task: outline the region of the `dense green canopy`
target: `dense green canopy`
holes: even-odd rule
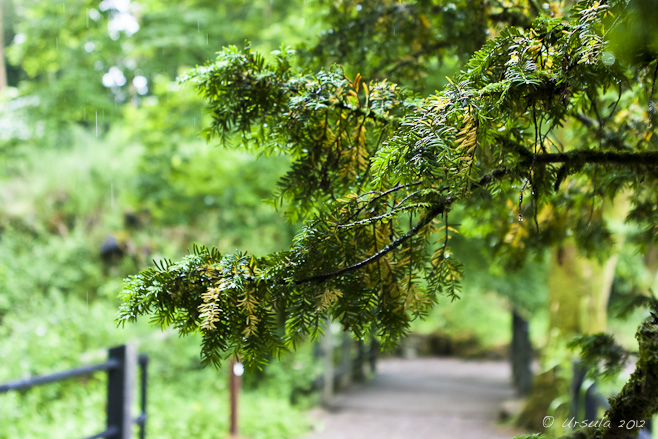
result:
[[[623,192],[634,202],[630,218],[647,228],[647,238],[655,239],[657,158],[656,139],[652,136],[656,117],[651,105],[656,67],[654,41],[636,48],[636,56],[616,52],[609,36],[631,17],[626,1],[580,2],[563,17],[553,9],[539,11],[532,23],[504,28],[469,59],[462,71],[440,92],[421,98],[385,79],[348,78],[338,64],[316,72],[300,67],[293,50],[282,48],[270,62],[247,47],[229,47],[220,51],[215,61],[186,75],[182,81],[194,83],[208,101],[213,119],[206,136],[227,139],[233,133],[241,134],[241,147],[291,156],[294,165],[279,183],[277,194],[293,221],[302,217],[305,225],[289,250],[258,258],[244,253],[221,255],[216,251],[200,247],[179,263],[164,262],[128,280],[119,317],[122,323],[147,313],[163,326],[176,326],[183,334],[199,330],[204,334],[202,354],[206,362],[218,363],[224,352],[232,352],[257,363],[317,331],[328,314],[361,337],[376,333],[387,345],[406,333],[410,320],[427,312],[436,302],[438,293],[456,298],[463,266],[449,253],[448,238],[456,231],[448,216],[455,205],[465,205],[468,214],[491,226],[488,234],[497,246],[506,247],[509,261],[522,260],[526,252],[574,236],[582,248],[596,253],[610,244],[604,222],[590,212],[605,199]],[[408,7],[423,22],[425,1]],[[322,38],[315,53],[330,44]]]
[[[276,194],[290,219],[304,224],[289,250],[258,257],[242,253],[222,255],[216,250],[198,247],[179,263],[166,261],[127,280],[118,320],[123,323],[146,313],[162,326],[174,326],[183,334],[201,331],[203,362],[217,364],[230,352],[257,363],[294,345],[307,336],[319,333],[326,318],[333,318],[360,338],[375,335],[390,346],[408,331],[410,320],[426,314],[442,295],[458,298],[462,266],[450,250],[449,238],[458,231],[453,215],[466,219],[469,235],[481,235],[506,267],[521,267],[529,255],[564,242],[574,243],[588,256],[602,260],[615,248],[602,214],[604,202],[622,199],[631,205],[628,219],[642,230],[637,241],[641,248],[656,243],[658,158],[654,96],[658,65],[658,38],[652,28],[656,14],[649,1],[580,1],[569,10],[562,3],[466,2],[420,1],[404,3],[383,0],[364,4],[345,0],[329,7],[325,19],[332,27],[315,46],[297,51],[284,47],[267,59],[247,46],[223,48],[215,61],[186,75],[182,81],[195,84],[208,103],[213,118],[206,137],[230,141],[237,133],[240,147],[290,157],[293,165],[279,183]],[[640,358],[635,376],[613,402],[607,419],[655,413],[656,400],[642,389],[653,388],[656,321],[647,321],[639,330]],[[481,46],[441,91],[421,97],[412,91],[441,64],[458,63],[472,52],[471,45]],[[590,342],[610,351],[612,340],[596,335]],[[595,430],[597,437],[619,437],[616,427]]]

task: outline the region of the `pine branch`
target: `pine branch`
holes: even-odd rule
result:
[[[445,212],[453,201],[450,197],[446,197],[442,203],[437,204],[414,226],[408,231],[373,255],[357,263],[341,269],[328,273],[320,274],[301,279],[293,282],[294,285],[301,285],[316,282],[322,282],[351,272],[366,266],[378,260],[385,255],[403,244],[418,233],[435,218],[439,215]]]
[[[535,164],[549,164],[554,163],[577,164],[613,164],[631,166],[637,166],[649,168],[658,168],[658,152],[647,152],[625,153],[601,151],[589,150],[577,150],[564,153],[552,153],[538,154],[532,159]],[[528,158],[523,161],[527,164]]]
[[[348,111],[360,116],[372,119],[373,121],[378,122],[384,125],[391,123],[397,124],[397,123],[401,122],[402,118],[393,116],[389,116],[381,114],[378,114],[370,110],[369,109],[365,110],[361,107],[355,107],[351,106],[346,103],[341,101],[333,105],[334,108]]]

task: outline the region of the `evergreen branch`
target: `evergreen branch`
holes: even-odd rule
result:
[[[421,181],[418,181],[406,184],[401,184],[387,190],[379,194],[360,207],[351,215],[346,220],[350,220],[354,218],[366,207],[376,201],[388,195],[393,192],[413,186],[415,186],[421,183]],[[376,192],[372,191],[359,196],[359,198],[365,196],[370,195]]]
[[[383,214],[377,216],[365,218],[365,219],[346,224],[340,224],[336,226],[336,229],[357,227],[358,226],[371,224],[384,219],[389,218],[393,216],[398,213],[421,207],[421,204],[416,204],[400,207],[400,203],[406,200],[412,196],[417,194],[419,192],[415,192],[415,193],[408,196],[391,210]]]
[[[486,186],[494,180],[502,177],[510,173],[509,169],[505,167],[497,168],[492,171],[492,172],[485,175],[480,178],[477,183],[471,183],[471,189],[481,188]]]
[[[451,47],[453,43],[449,41],[435,41],[435,42],[417,51],[406,58],[396,61],[386,68],[382,69],[387,75],[392,75],[401,68],[418,61],[420,57],[428,55],[438,50],[447,48]]]
[[[616,164],[636,166],[658,167],[658,152],[623,153],[586,150],[588,151],[576,151],[565,153],[548,153],[535,155],[532,159],[536,164],[565,163],[598,164]],[[414,236],[424,227],[440,214],[445,212],[455,200],[447,196],[441,204],[435,205],[414,227],[373,255],[357,263],[333,272],[315,275],[301,280],[293,281],[296,286],[316,282],[322,282],[353,271],[368,265],[376,261]],[[483,187],[495,179],[500,178],[511,173],[509,168],[499,168],[481,177],[479,181],[471,184],[471,188]]]
[[[302,285],[315,282],[319,283],[351,272],[366,266],[378,260],[390,252],[403,244],[418,233],[436,217],[446,211],[453,201],[450,197],[446,197],[443,201],[443,203],[435,204],[419,222],[408,231],[392,242],[387,245],[371,256],[357,263],[341,269],[332,272],[320,274],[294,281],[293,285]]]
[[[370,110],[364,110],[360,107],[353,107],[344,102],[340,101],[332,106],[337,109],[346,110],[354,113],[358,116],[361,116],[372,119],[373,121],[381,123],[385,125],[391,123],[398,123],[403,119],[399,117],[389,116],[376,113]]]
[[[537,154],[533,159],[536,164],[564,163],[569,164],[615,164],[631,166],[638,166],[650,168],[658,168],[658,152],[647,152],[625,153],[603,151],[587,150],[577,150],[564,153],[553,153]],[[524,162],[528,162],[527,158]]]

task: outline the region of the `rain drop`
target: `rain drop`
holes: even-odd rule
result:
[[[518,219],[519,222],[523,222],[524,220],[523,214],[519,214]]]

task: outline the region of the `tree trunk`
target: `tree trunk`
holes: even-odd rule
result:
[[[607,323],[607,308],[619,250],[624,238],[622,233],[615,233],[616,245],[610,257],[601,261],[586,257],[580,253],[574,241],[567,241],[560,247],[552,251],[548,283],[549,328],[544,367],[546,371],[546,359],[554,363],[556,357],[564,360],[560,366],[571,372],[573,366],[564,355],[567,342],[577,335],[605,332]],[[547,410],[552,400],[541,400],[541,396],[569,394],[570,382],[564,381],[567,374],[559,373],[560,379],[546,380],[541,382],[554,387],[550,389],[542,388],[541,383],[534,383],[524,412],[538,413]],[[619,231],[629,209],[628,197],[623,193],[612,203],[606,203],[598,213],[604,217],[612,231]],[[554,433],[561,434],[560,426],[554,426]],[[551,368],[558,366],[553,364]]]
[[[658,412],[658,394],[655,390],[658,386],[658,337],[658,322],[655,318],[651,317],[641,324],[636,334],[639,348],[639,359],[634,372],[619,394],[609,399],[610,405],[598,427],[593,427],[581,429],[560,437],[560,439],[625,439],[634,436],[643,425],[637,421],[649,419]]]
[[[549,277],[549,294],[550,322],[549,343],[553,343],[557,339],[564,341],[569,339],[578,334],[589,334],[606,331],[607,307],[618,256],[615,254],[603,262],[587,259],[578,252],[575,243],[569,242],[553,252],[552,261]]]
[[[3,7],[4,3],[3,0],[0,0],[0,92],[6,89],[7,85],[7,78],[5,58],[4,51],[4,37],[3,14]]]

